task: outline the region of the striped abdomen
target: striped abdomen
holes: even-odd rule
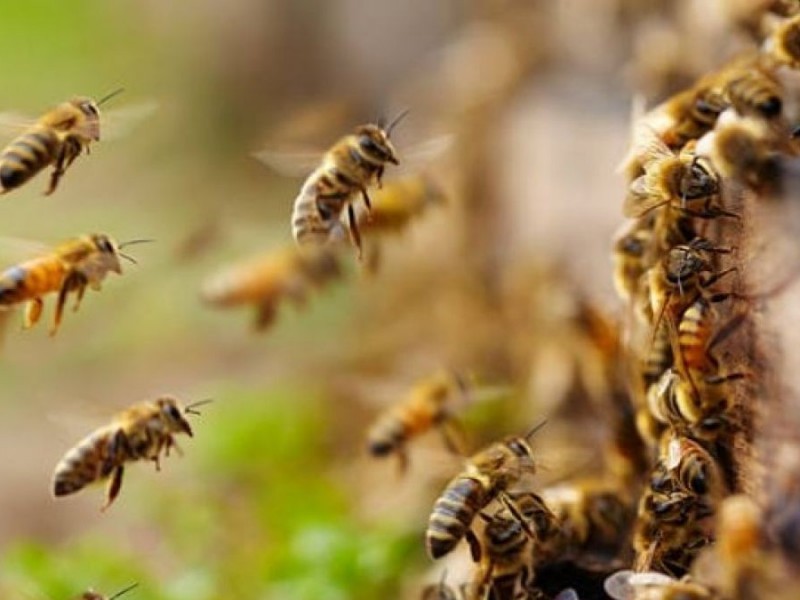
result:
[[[453,550],[469,529],[476,514],[487,505],[492,498],[483,482],[471,476],[460,475],[451,482],[436,502],[430,517],[426,535],[426,544],[429,555],[434,559],[438,559]]]
[[[44,168],[56,160],[61,145],[61,141],[53,130],[42,127],[33,127],[10,143],[0,154],[0,187],[4,192],[22,185]]]
[[[443,414],[434,403],[428,402],[424,403],[416,402],[411,404],[405,403],[395,407],[377,421],[368,434],[368,443],[370,451],[373,455],[380,456],[385,455],[402,446],[411,438],[428,430],[441,420]]]
[[[343,210],[358,190],[355,184],[344,176],[332,165],[323,165],[309,176],[294,203],[292,218],[292,229],[294,238],[298,244],[313,243],[320,244],[346,238],[346,233],[340,219]]]
[[[85,438],[65,454],[55,468],[53,479],[53,494],[58,497],[75,493],[90,483],[107,477],[115,467],[123,461],[109,461],[109,448],[114,438],[115,429],[105,427],[97,430]]]
[[[49,256],[31,260],[5,270],[0,276],[0,305],[9,305],[35,298],[47,293],[59,291],[62,286],[65,274],[65,269],[61,260],[55,256]]]
[[[684,313],[680,321],[678,331],[680,352],[684,365],[688,368],[702,370],[709,366],[707,346],[711,336],[711,322],[713,315],[707,302],[701,299],[690,306]]]
[[[645,356],[645,362],[643,372],[645,379],[648,384],[652,383],[658,380],[661,376],[673,363],[672,347],[670,338],[668,322],[663,318],[657,325],[658,328],[654,335],[649,348]]]

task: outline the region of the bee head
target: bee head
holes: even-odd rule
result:
[[[160,410],[162,417],[168,426],[169,430],[176,432],[182,432],[193,438],[193,433],[190,424],[186,419],[177,399],[171,396],[162,396],[155,401]]]
[[[87,97],[75,97],[68,102],[77,112],[79,116],[71,126],[78,126],[78,133],[90,140],[95,141],[100,141],[100,119],[98,103],[91,98]]]
[[[92,234],[91,239],[95,249],[99,252],[102,265],[108,270],[121,274],[120,254],[117,244],[108,236],[104,234]]]
[[[357,138],[357,142],[361,151],[370,158],[383,163],[388,162],[396,165],[399,164],[394,147],[390,140],[388,132],[378,125],[369,124],[360,126],[356,131]]]

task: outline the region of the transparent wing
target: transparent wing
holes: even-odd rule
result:
[[[8,138],[9,140],[22,132],[36,123],[37,118],[24,113],[12,111],[0,112],[0,138],[4,139]]]
[[[448,151],[455,146],[456,138],[455,134],[444,134],[429,138],[411,145],[405,148],[402,147],[398,148],[401,166],[406,166],[415,170],[428,165],[432,161],[437,160],[445,156]]]
[[[635,600],[636,590],[630,579],[636,574],[630,570],[622,570],[608,576],[604,582],[604,590],[609,596],[615,600]]]
[[[159,105],[155,100],[147,100],[141,102],[128,105],[106,111],[102,111],[100,118],[101,124],[101,140],[105,141],[110,140],[117,140],[129,134],[158,111]]]
[[[633,135],[632,148],[631,154],[645,166],[652,162],[673,157],[673,153],[661,138],[658,133],[653,127],[646,123],[641,122],[636,125]]]
[[[54,246],[39,241],[21,238],[6,236],[0,236],[0,265],[31,258],[52,252]]]
[[[668,201],[658,195],[649,192],[646,185],[646,176],[642,175],[631,183],[628,194],[626,196],[623,207],[623,214],[629,218],[638,218],[643,216],[655,209],[665,205]]]
[[[283,176],[295,178],[305,177],[320,164],[324,152],[305,148],[286,149],[272,148],[266,148],[260,151],[252,153],[253,157],[266,165],[275,172]]]

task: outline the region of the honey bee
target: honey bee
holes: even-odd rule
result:
[[[720,597],[711,590],[698,582],[685,578],[679,580],[662,573],[652,571],[642,572],[636,572],[629,570],[623,570],[610,575],[604,583],[604,591],[614,600],[713,600]]]
[[[362,197],[368,211],[372,208],[367,188],[374,183],[381,185],[384,169],[387,164],[399,165],[395,148],[390,140],[391,131],[409,111],[404,111],[387,126],[381,123],[358,126],[354,133],[343,137],[330,148],[323,158],[321,163],[307,178],[294,202],[292,218],[292,234],[298,244],[324,244],[331,241],[338,241],[344,237],[343,214],[346,207],[350,235],[360,257],[362,250],[361,237],[353,205],[358,195]]]
[[[658,136],[654,130],[646,126],[638,128],[634,145],[634,154],[641,159],[645,172],[632,182],[623,207],[625,216],[636,218],[641,217],[653,210],[662,207],[667,207],[693,217],[712,218],[731,214],[713,203],[720,193],[720,179],[710,161],[704,157],[695,154],[693,143],[686,146],[676,155]]]
[[[527,590],[532,580],[532,557],[535,541],[543,540],[552,530],[557,519],[539,496],[531,492],[510,495],[523,521],[511,513],[507,507],[502,507],[494,515],[479,514],[486,524],[481,538],[479,559],[480,565],[476,589],[479,590],[478,597],[488,597],[497,600],[513,600],[519,597],[518,590]]]
[[[85,150],[88,155],[91,142],[100,140],[100,105],[124,91],[120,89],[109,94],[97,102],[87,97],[76,97],[58,105],[44,114],[30,127],[15,139],[0,152],[0,193],[6,193],[24,184],[43,169],[51,165],[54,167],[45,195],[53,194],[61,178],[74,161]]]
[[[442,433],[446,446],[455,453],[462,454],[463,446],[461,433],[455,422],[452,412],[454,396],[460,396],[464,401],[468,397],[468,384],[462,376],[456,373],[438,373],[419,382],[410,392],[406,399],[394,405],[382,414],[370,429],[367,436],[368,449],[371,454],[378,457],[396,454],[399,461],[401,472],[406,471],[408,460],[405,448],[409,441],[437,426]]]
[[[200,415],[196,408],[211,401],[206,400],[182,406],[179,400],[171,396],[162,396],[154,400],[141,402],[117,415],[109,425],[99,428],[81,441],[64,455],[55,468],[53,479],[53,495],[57,497],[73,494],[92,482],[109,478],[106,490],[106,500],[101,510],[105,510],[113,503],[121,488],[125,463],[141,460],[153,461],[159,471],[162,450],[167,457],[171,448],[181,452],[174,439],[175,434],[184,433],[192,438],[194,432],[184,415]]]
[[[79,600],[114,600],[120,597],[130,591],[138,587],[138,583],[135,583],[109,597],[95,592],[91,590],[86,591],[80,596]]]
[[[429,521],[426,533],[426,545],[428,553],[433,559],[438,559],[452,551],[461,539],[469,533],[472,541],[471,526],[476,514],[498,497],[520,521],[525,522],[507,495],[508,490],[526,476],[534,474],[536,470],[533,453],[528,441],[544,422],[522,437],[512,436],[489,445],[468,459],[465,469],[451,480],[435,503]]]
[[[27,301],[23,327],[28,328],[37,323],[41,316],[44,304],[41,296],[53,292],[58,292],[53,324],[49,335],[54,335],[59,328],[68,295],[74,291],[76,295],[74,310],[78,309],[87,287],[100,291],[102,282],[110,271],[121,275],[120,256],[135,264],[135,260],[120,250],[127,246],[152,240],[134,240],[118,245],[109,236],[102,234],[91,234],[64,242],[48,253],[21,263],[5,270],[0,276],[0,306],[7,307]]]
[[[642,219],[635,221],[631,227],[618,237],[614,245],[613,257],[614,261],[614,283],[616,292],[623,300],[628,301],[634,298],[639,291],[641,278],[648,266],[646,262],[654,236],[653,219],[649,216]]]
[[[386,183],[371,198],[372,205],[370,211],[359,214],[358,223],[360,228],[373,232],[398,232],[404,230],[413,219],[419,216],[430,207],[443,204],[445,200],[445,194],[439,185],[429,176],[422,174],[412,174]]]
[[[204,301],[214,306],[225,307],[241,305],[256,305],[255,329],[264,330],[274,321],[278,306],[283,298],[288,298],[298,305],[304,305],[311,290],[319,289],[344,275],[337,252],[329,248],[289,246],[278,251],[273,251],[233,266],[208,279],[200,293]]]
[[[697,85],[676,94],[643,116],[642,122],[657,131],[660,137],[670,149],[681,149],[689,142],[700,138],[714,127],[719,115],[729,106],[722,94],[702,80]]]
[[[653,473],[649,486],[640,500],[638,520],[634,534],[633,544],[636,555],[637,570],[648,570],[652,568],[675,575],[683,574],[699,551],[712,540],[712,519],[717,508],[728,491],[722,468],[713,456],[698,442],[688,437],[668,432],[664,439],[661,457]]]

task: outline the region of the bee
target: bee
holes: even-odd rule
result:
[[[655,571],[637,572],[629,570],[622,570],[611,575],[604,581],[604,591],[614,600],[714,600],[719,597],[712,590],[698,582],[685,578],[679,580],[664,574]]]
[[[85,150],[88,155],[91,142],[100,140],[100,105],[124,91],[120,89],[109,94],[97,102],[88,97],[76,97],[60,104],[45,113],[33,124],[0,152],[0,193],[6,193],[24,184],[42,170],[50,165],[54,167],[45,195],[50,195],[55,191],[61,178],[74,161]]]
[[[646,262],[654,236],[653,219],[651,215],[642,219],[635,221],[631,227],[618,237],[614,245],[613,255],[614,263],[614,283],[616,292],[623,300],[628,301],[636,297],[640,288],[641,277],[648,267]]]
[[[647,570],[655,566],[659,570],[675,575],[683,574],[698,552],[712,540],[711,522],[717,508],[729,491],[719,462],[700,443],[686,436],[668,433],[664,439],[661,457],[652,475],[650,483],[639,503],[639,513],[633,540],[638,570]]]
[[[730,80],[725,84],[725,93],[732,107],[742,116],[752,116],[769,120],[777,118],[781,115],[783,106],[783,90],[777,79],[767,70],[756,65],[749,65],[746,69],[729,76]]]
[[[485,590],[489,598],[496,600],[513,600],[518,598],[518,589],[527,590],[532,578],[532,558],[534,547],[534,542],[545,539],[555,527],[556,519],[541,497],[531,492],[510,495],[518,512],[522,517],[522,521],[505,507],[501,508],[492,515],[478,513],[485,523],[480,545],[480,565],[476,589]],[[484,597],[484,593],[479,593],[477,597]]]
[[[382,186],[371,199],[372,204],[369,212],[361,213],[358,219],[359,228],[372,232],[398,232],[404,230],[412,220],[422,214],[431,207],[443,204],[445,200],[445,195],[441,187],[429,176],[421,174],[412,174],[389,182]]]
[[[137,587],[138,587],[138,583],[135,583],[109,597],[95,592],[91,590],[86,591],[80,596],[79,600],[114,600],[118,598]]]
[[[200,415],[196,408],[211,401],[206,400],[182,406],[179,400],[171,396],[161,396],[156,399],[139,403],[117,415],[109,425],[99,428],[81,441],[64,455],[55,468],[52,485],[54,497],[60,497],[75,493],[93,482],[108,478],[105,503],[100,510],[105,510],[113,503],[121,488],[125,463],[141,460],[154,461],[156,470],[160,470],[161,453],[168,457],[171,447],[180,452],[173,436],[181,432],[193,438],[193,431],[185,415]]]
[[[714,204],[720,192],[720,178],[708,158],[694,154],[694,144],[689,144],[683,148],[679,154],[674,153],[663,141],[654,130],[646,126],[641,126],[637,130],[633,153],[641,159],[644,172],[631,183],[623,208],[625,216],[636,218],[641,217],[653,210],[662,207],[667,207],[692,217],[713,218],[731,214]]]
[[[616,483],[600,480],[583,480],[568,484],[563,484],[546,488],[542,491],[542,499],[553,516],[549,535],[539,535],[546,540],[535,545],[534,552],[535,563],[548,560],[587,562],[587,568],[597,568],[598,562],[609,563],[617,558],[628,538],[626,534],[630,530],[634,515],[634,504]]]
[[[468,394],[468,384],[462,376],[456,373],[438,373],[419,382],[404,400],[394,405],[382,414],[370,429],[367,436],[368,451],[374,456],[379,457],[396,454],[399,461],[401,472],[406,471],[408,460],[405,448],[409,441],[436,426],[442,433],[446,446],[455,453],[462,454],[461,432],[454,419],[451,406],[455,396],[459,396],[466,401]]]
[[[0,274],[0,307],[9,307],[23,302],[27,303],[24,316],[24,328],[30,328],[38,322],[42,313],[44,304],[42,296],[49,293],[58,293],[53,323],[49,335],[54,335],[59,328],[68,295],[74,291],[76,295],[74,310],[78,309],[87,287],[100,291],[102,282],[109,272],[122,273],[120,261],[121,256],[135,264],[135,260],[120,250],[127,246],[152,240],[134,240],[118,245],[109,236],[102,234],[90,234],[64,242],[50,252],[8,268]]]
[[[780,64],[787,65],[794,69],[800,68],[800,15],[796,15],[791,18],[784,20],[775,30],[765,44],[765,51]]]
[[[676,149],[682,148],[689,142],[700,138],[714,127],[720,114],[728,107],[728,103],[720,92],[706,82],[702,81],[692,87],[676,94],[642,117],[642,122],[656,130],[669,148]]]
[[[433,559],[438,559],[452,551],[461,539],[467,535],[474,548],[474,538],[470,528],[475,515],[498,497],[520,521],[524,522],[506,492],[524,477],[535,473],[536,469],[532,450],[528,441],[544,422],[534,428],[523,437],[515,436],[508,437],[501,441],[490,444],[468,459],[465,469],[450,481],[434,505],[426,532],[426,545],[428,553]]]
[[[213,306],[226,307],[248,304],[256,307],[255,329],[262,330],[273,324],[279,303],[287,297],[299,306],[305,303],[311,290],[318,289],[343,276],[342,267],[337,253],[331,248],[289,246],[278,251],[273,251],[233,266],[208,279],[201,290],[201,298]]]
[[[387,164],[399,165],[396,151],[390,140],[392,130],[408,112],[404,111],[386,127],[382,123],[361,125],[353,133],[342,138],[332,146],[324,156],[321,163],[307,178],[294,202],[292,218],[292,234],[298,244],[324,244],[331,241],[338,241],[344,237],[343,214],[346,207],[350,235],[360,257],[362,250],[361,238],[354,208],[355,199],[360,194],[368,211],[372,208],[367,188],[374,183],[381,185],[384,169]]]

